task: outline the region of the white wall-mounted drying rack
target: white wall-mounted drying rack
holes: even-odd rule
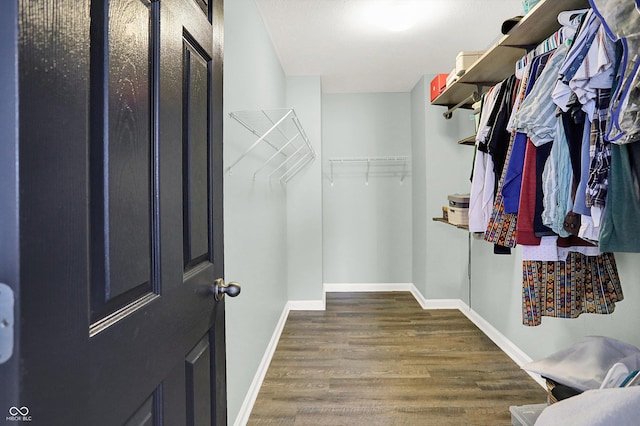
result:
[[[293,109],[275,109],[271,110],[241,111],[228,113],[234,119],[258,138],[248,149],[227,168],[225,172],[231,173],[233,168],[250,153],[259,146],[267,146],[276,151],[256,169],[253,175],[253,179],[271,164],[273,168],[268,176],[270,180],[273,175],[279,175],[280,181],[286,183],[291,179],[307,165],[315,159],[316,154]]]
[[[400,176],[400,182],[402,184],[408,172],[409,160],[407,156],[388,156],[386,157],[345,157],[329,158],[330,172],[330,182],[333,187],[334,183],[334,169],[336,166],[349,165],[354,165],[364,167],[366,166],[365,177],[365,185],[369,185],[369,178],[370,174],[390,176]]]

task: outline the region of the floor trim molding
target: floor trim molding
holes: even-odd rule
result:
[[[487,321],[479,314],[462,302],[466,308],[459,310],[473,323],[488,337],[508,356],[520,367],[532,361],[530,357],[509,339]],[[546,382],[540,375],[524,370],[531,377],[542,387],[546,390]]]
[[[285,306],[277,323],[258,368],[234,423],[234,426],[243,426],[247,424],[252,410],[274,354],[289,313],[291,309],[289,301]]]
[[[324,311],[326,308],[325,300],[292,300],[288,302],[288,307],[290,311]]]
[[[323,284],[323,294],[331,292],[373,292],[396,291],[409,291],[413,293],[415,286],[411,283],[327,283]]]
[[[488,337],[508,356],[519,366],[532,361],[529,356],[480,315],[469,307],[465,302],[459,299],[426,299],[413,283],[324,283],[323,288],[323,300],[293,300],[286,303],[260,364],[238,414],[233,426],[242,426],[246,425],[280,338],[290,311],[303,310],[326,310],[326,293],[335,292],[371,292],[394,291],[407,291],[411,293],[423,309],[427,310],[436,309],[457,309],[462,313]],[[538,375],[527,372],[539,385],[546,389],[545,381]]]

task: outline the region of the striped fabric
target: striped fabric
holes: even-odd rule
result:
[[[570,235],[564,228],[564,221],[567,211],[571,211],[571,192],[572,172],[568,145],[565,132],[559,117],[556,124],[556,138],[552,147],[549,161],[546,162],[542,177],[544,198],[543,199],[543,208],[542,218],[543,224],[549,227],[561,237],[567,237]]]
[[[583,19],[579,32],[572,45],[562,66],[559,71],[562,83],[568,84],[570,80],[574,77],[588,53],[595,38],[601,23],[596,14],[590,9]]]
[[[558,48],[550,59],[545,68],[537,80],[532,90],[523,101],[520,108],[515,117],[515,125],[517,130],[528,135],[534,145],[539,146],[553,140],[555,136],[556,122],[556,106],[552,100],[551,93],[558,79],[558,74],[560,66],[565,58],[568,48],[565,43]]]

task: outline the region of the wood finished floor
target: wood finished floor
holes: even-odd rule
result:
[[[291,311],[249,420],[248,425],[280,424],[284,425],[511,425],[509,406],[543,403],[546,399],[546,392],[458,310],[423,310],[409,292],[389,292],[385,293],[328,293],[326,311]]]

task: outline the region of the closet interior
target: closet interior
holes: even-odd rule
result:
[[[493,246],[494,255],[515,255],[514,270],[520,266],[522,287],[520,308],[523,327],[537,327],[552,321],[551,326],[560,329],[558,320],[574,320],[582,315],[589,316],[579,332],[587,335],[602,332],[603,336],[588,336],[553,354],[547,353],[537,361],[523,365],[524,369],[541,375],[546,380],[551,404],[566,399],[549,410],[544,403],[532,410],[540,425],[578,421],[567,413],[580,413],[579,420],[601,415],[610,424],[629,424],[630,418],[637,418],[640,388],[634,386],[640,365],[640,349],[613,337],[612,322],[601,324],[616,311],[618,302],[628,303],[622,290],[637,284],[622,271],[630,269],[626,253],[639,253],[637,217],[640,210],[640,134],[637,111],[639,78],[636,44],[640,37],[640,10],[634,2],[594,0],[549,1],[540,1],[457,79],[449,84],[430,104],[447,107],[443,117],[449,120],[458,109],[474,109],[479,116],[476,122],[476,135],[464,141],[474,147],[467,228],[476,245]],[[475,260],[486,257],[470,254],[468,270],[486,267]],[[617,410],[608,410],[605,401],[621,402]],[[475,284],[470,272],[470,287]],[[451,224],[451,220],[433,219]],[[617,259],[623,259],[620,271]]]

